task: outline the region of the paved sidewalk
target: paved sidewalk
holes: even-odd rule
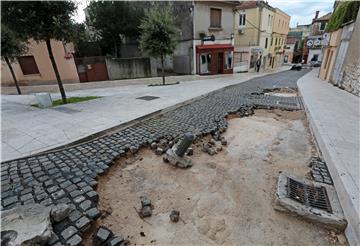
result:
[[[319,69],[315,69],[297,81],[298,87],[304,103],[312,129],[323,157],[327,164],[335,185],[340,201],[349,224],[346,230],[347,237],[351,245],[360,245],[360,201],[359,197],[360,191],[360,160],[359,156],[360,146],[359,142],[360,132],[359,128],[360,118],[360,101],[358,97],[331,85],[327,82],[323,81],[316,77]]]
[[[130,121],[138,118],[197,97],[230,85],[237,84],[256,77],[263,76],[270,73],[247,73],[222,76],[213,79],[209,78],[181,83],[179,85],[152,87],[142,84],[71,91],[67,93],[68,97],[77,96],[101,96],[102,98],[75,104],[70,104],[49,109],[40,109],[30,106],[36,102],[34,95],[1,95],[2,111],[2,141],[1,160],[5,161],[37,153],[70,143],[93,134]],[[155,96],[160,98],[148,101],[136,99],[143,96]],[[289,70],[289,67],[282,67],[276,72]],[[59,93],[52,94],[53,99],[59,98]]]

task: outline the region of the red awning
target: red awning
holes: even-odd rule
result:
[[[198,50],[211,50],[216,49],[231,50],[233,51],[234,50],[234,46],[230,44],[214,44],[212,45],[197,45],[196,48]]]

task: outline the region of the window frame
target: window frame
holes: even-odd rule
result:
[[[39,69],[34,56],[32,55],[27,55],[25,56],[21,56],[17,57],[17,60],[19,64],[21,70],[23,74],[23,75],[28,76],[34,75],[38,75],[40,74]],[[28,64],[26,65],[22,59],[26,59],[28,58],[32,58],[34,67],[33,68],[32,72],[30,72],[28,71],[32,69],[29,69]],[[25,68],[26,67],[28,68]]]
[[[222,28],[222,9],[220,8],[210,7],[210,28]],[[220,13],[219,26],[212,25],[214,24],[212,20],[213,20],[212,16],[213,11],[218,11]]]
[[[240,13],[239,14],[239,25],[240,27],[244,27],[246,24],[246,13],[244,12]]]

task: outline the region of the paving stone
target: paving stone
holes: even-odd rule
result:
[[[3,200],[3,206],[6,207],[17,202],[18,200],[19,199],[15,196],[11,197],[10,197]]]
[[[74,226],[70,226],[68,227],[61,232],[61,236],[66,240],[68,239],[78,232],[78,231]]]
[[[77,234],[73,236],[68,240],[66,241],[66,245],[71,246],[77,246],[82,245],[82,238]]]
[[[82,217],[78,219],[75,223],[75,225],[79,230],[84,231],[89,227],[91,221],[87,218],[87,217],[83,216]]]
[[[87,192],[86,194],[89,199],[95,203],[97,203],[99,198],[98,194],[96,193],[98,192],[96,192],[92,190],[92,191]]]
[[[100,211],[96,208],[94,208],[96,207],[92,208],[86,211],[86,215],[93,220],[95,220],[101,216],[101,215]]]
[[[82,214],[79,210],[76,210],[72,211],[69,215],[69,220],[72,222],[74,222],[78,220],[82,215]]]

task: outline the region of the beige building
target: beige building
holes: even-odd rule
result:
[[[274,21],[275,9],[265,2],[263,1],[244,1],[236,9],[234,23],[235,31],[234,29],[235,39],[234,68],[234,72],[245,72],[254,69],[256,60],[261,57],[262,62],[261,69],[265,70],[268,68],[271,36],[272,34],[272,29]]]
[[[284,56],[287,37],[289,30],[290,16],[278,8],[275,8],[275,12],[274,19],[272,27],[272,36],[270,44],[270,60],[268,66],[272,68],[274,68],[278,67],[282,65],[284,61]]]
[[[45,42],[40,42],[30,41],[28,49],[28,54],[17,58],[17,60],[12,65],[15,74],[18,80],[20,85],[54,84],[57,83],[55,75],[49,56]],[[71,43],[65,44],[59,41],[51,40],[52,49],[54,56],[62,81],[66,83],[74,83],[79,82],[79,79],[75,63],[72,54],[74,51],[74,47]],[[10,85],[14,85],[14,83],[10,70],[5,62],[1,62],[1,85],[7,86]]]
[[[193,14],[193,52],[195,64],[195,70],[197,74],[204,74],[233,73],[233,55],[234,47],[233,43],[234,17],[234,9],[238,2],[224,1],[195,1],[192,12]]]

